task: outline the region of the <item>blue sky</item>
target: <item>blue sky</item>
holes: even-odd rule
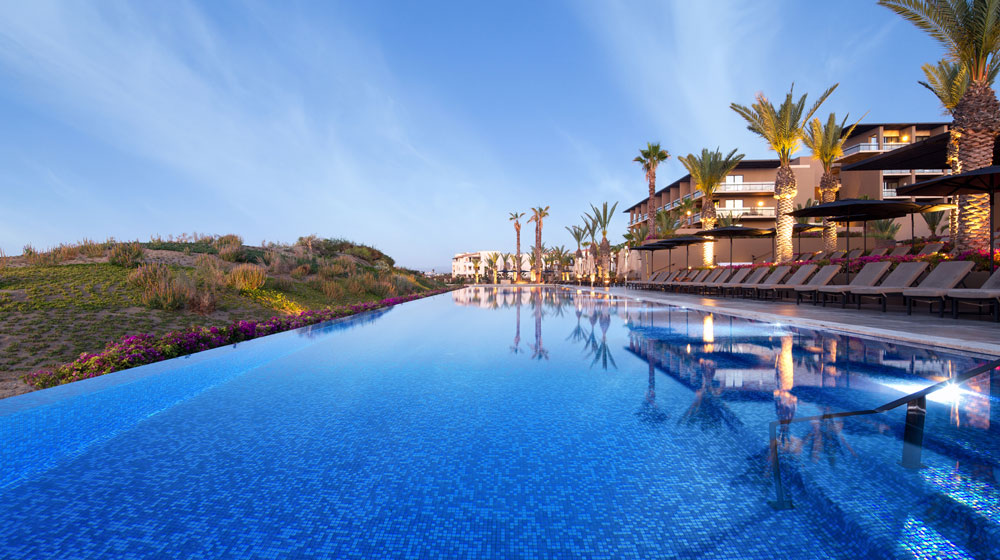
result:
[[[540,205],[552,206],[543,231],[545,244],[572,244],[563,226],[576,224],[590,202],[620,201],[623,208],[646,195],[644,175],[632,159],[647,141],[659,141],[675,156],[708,147],[737,148],[752,158],[771,157],[762,142],[748,132],[728,103],[750,103],[757,90],[778,99],[794,80],[796,91],[816,94],[837,81],[841,85],[820,112],[864,114],[868,121],[944,121],[933,96],[918,85],[921,64],[941,57],[936,43],[873,1],[813,2],[804,1],[550,2],[51,2],[35,0],[0,6],[0,249],[16,255],[27,242],[39,248],[86,238],[147,239],[154,234],[239,233],[247,242],[290,241],[310,233],[373,244],[412,268],[448,270],[452,253],[468,250],[514,250],[509,212]],[[673,157],[657,174],[662,185],[683,173]],[[625,231],[626,215],[620,213],[612,225],[614,243]]]

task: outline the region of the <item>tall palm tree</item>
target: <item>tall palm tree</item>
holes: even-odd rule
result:
[[[846,129],[847,116],[838,124],[834,113],[830,113],[827,121],[824,126],[818,118],[814,118],[805,128],[803,142],[812,152],[812,157],[821,163],[823,172],[820,182],[821,203],[827,203],[836,201],[836,194],[840,188],[839,176],[833,173],[833,164],[835,160],[843,156],[843,145],[858,124],[857,122]],[[837,244],[837,224],[824,217],[823,224],[824,251],[835,251]]]
[[[576,257],[581,257],[582,255],[581,244],[583,241],[585,234],[584,230],[579,227],[579,226],[566,226],[565,228],[570,234],[573,239],[576,243],[577,247],[575,254]]]
[[[927,80],[917,82],[932,92],[939,100],[947,115],[953,115],[954,110],[968,86],[969,80],[969,73],[963,64],[944,59],[939,61],[936,65],[924,64],[921,68]],[[961,172],[958,154],[959,132],[952,126],[949,130],[949,141],[947,147],[947,161],[952,173],[956,174]],[[959,207],[949,212],[949,233],[952,240],[957,239],[959,218]]]
[[[793,99],[794,83],[783,103],[777,108],[761,93],[757,94],[755,103],[748,107],[734,103],[730,107],[747,121],[749,130],[761,136],[778,155],[780,165],[776,175],[774,196],[777,200],[776,233],[776,261],[781,262],[790,260],[792,255],[792,239],[794,220],[789,214],[793,209],[793,200],[797,193],[795,177],[790,165],[791,156],[797,150],[803,135],[803,128],[826,98],[834,91],[838,83],[826,90],[809,110],[805,110],[806,94],[802,96],[797,102]]]
[[[717,217],[714,201],[714,194],[727,175],[736,167],[743,158],[744,154],[737,154],[736,148],[724,156],[718,148],[712,152],[705,147],[699,156],[689,154],[678,158],[688,171],[697,189],[703,193],[702,210],[702,224],[705,229],[715,228]],[[714,266],[714,243],[710,242],[703,244],[703,266]]]
[[[532,216],[527,221],[536,223],[535,230],[535,245],[534,250],[535,258],[534,267],[536,270],[535,274],[537,282],[542,283],[542,268],[543,264],[542,249],[542,230],[544,218],[549,216],[549,206],[540,207],[531,208]]]
[[[953,121],[951,129],[958,135],[958,159],[960,171],[970,171],[992,165],[994,142],[1000,131],[1000,104],[991,85],[1000,64],[1000,0],[879,0],[879,4],[890,9],[926,32],[944,46],[948,59],[965,67],[968,73],[968,85],[952,111]],[[955,248],[962,249],[985,250],[989,245],[989,197],[985,195],[959,196],[959,221]]]
[[[649,194],[647,212],[647,226],[649,231],[655,231],[654,217],[655,213],[654,200],[655,188],[656,170],[659,164],[665,161],[669,158],[669,153],[661,148],[660,143],[647,143],[647,149],[639,149],[640,155],[633,159],[642,166],[648,182]]]
[[[590,241],[586,243],[590,257],[592,267],[596,267],[598,255],[598,245],[596,239],[596,234],[599,226],[594,218],[588,214],[586,214],[580,218],[584,221],[583,229],[586,236],[590,238]]]
[[[475,283],[477,284],[479,283],[480,269],[481,258],[477,253],[477,256],[472,257],[472,262],[474,267],[475,277]]]
[[[516,267],[517,271],[515,281],[520,281],[521,265],[520,237],[521,231],[521,225],[519,220],[526,214],[522,213],[516,212],[511,212],[509,215],[509,221],[513,221],[516,235]]]
[[[597,227],[601,231],[602,239],[599,248],[601,267],[601,276],[606,279],[610,277],[610,244],[607,238],[607,232],[617,206],[618,202],[615,202],[609,209],[607,201],[599,208],[592,204],[591,205],[593,220]]]

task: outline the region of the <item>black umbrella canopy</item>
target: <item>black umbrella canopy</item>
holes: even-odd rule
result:
[[[741,226],[724,226],[695,233],[696,236],[702,236],[740,238],[745,238],[766,237],[774,235],[774,229],[769,229],[753,228]]]
[[[696,236],[677,236],[679,237],[668,238],[659,240],[657,243],[661,243],[665,245],[682,246],[707,242],[704,238]]]
[[[903,215],[918,211],[921,205],[915,203],[900,201],[890,201],[866,199],[841,199],[836,201],[812,206],[793,211],[789,214],[794,217],[851,217],[853,221],[863,221],[852,217],[860,215],[891,217],[895,214]],[[871,219],[882,219],[878,217]]]
[[[816,232],[821,231],[824,229],[822,225],[816,224],[811,224],[795,223],[793,227],[793,233],[796,234]],[[770,231],[775,231],[775,228],[769,228]]]
[[[904,196],[945,196],[986,194],[1000,190],[1000,166],[991,166],[955,175],[948,175],[910,185],[902,186],[897,189],[897,195]]]

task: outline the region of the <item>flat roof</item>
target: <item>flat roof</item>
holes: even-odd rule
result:
[[[898,122],[894,123],[859,123],[848,138],[852,138],[870,131],[878,127],[899,128],[914,126],[918,128],[934,128],[942,126],[950,126],[951,122],[907,122],[901,123]]]
[[[890,169],[946,169],[950,167],[947,161],[947,145],[949,138],[949,133],[945,132],[914,143],[879,154],[854,163],[842,166],[841,171],[885,170]],[[994,143],[994,161],[998,161],[1000,154],[1000,137]]]
[[[778,159],[743,159],[733,170],[748,169],[775,169],[779,167],[780,163]],[[671,188],[679,186],[680,183],[690,181],[690,174],[686,174],[654,192],[654,196],[659,195]],[[632,210],[648,200],[648,196],[629,207],[624,209],[622,213],[628,213]]]

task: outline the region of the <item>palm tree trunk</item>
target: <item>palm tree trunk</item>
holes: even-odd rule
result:
[[[602,266],[602,274],[605,279],[610,278],[610,244],[606,237],[604,237],[600,245],[601,260]]]
[[[959,141],[960,135],[953,127],[949,133],[949,139],[947,147],[947,161],[951,169],[953,175],[961,173],[961,161],[959,157]],[[949,222],[948,226],[949,236],[953,243],[957,243],[959,218],[959,208],[957,207],[949,212]]]
[[[962,172],[967,172],[992,165],[994,142],[1000,130],[1000,105],[993,90],[986,82],[971,82],[954,111],[954,125],[959,135],[959,160]],[[958,197],[959,219],[956,248],[960,250],[988,251],[990,233],[989,228],[989,195],[963,195]]]
[[[651,234],[655,235],[655,223],[654,196],[655,194],[655,176],[656,178],[655,170],[652,170],[647,174],[649,183],[649,191],[647,219],[648,231]],[[640,244],[645,241],[641,239]]]
[[[836,201],[836,194],[840,187],[837,177],[831,171],[824,171],[820,182],[821,202],[825,204]],[[823,250],[828,253],[836,251],[837,245],[837,223],[832,221],[827,218],[823,218]]]
[[[709,195],[704,198],[702,205],[701,219],[703,229],[715,229],[717,222],[717,214],[713,197]],[[703,258],[703,266],[708,267],[714,266],[715,262],[715,256],[714,252],[715,242],[707,242],[702,244]],[[732,254],[729,261],[733,261]]]
[[[790,214],[794,209],[794,198],[797,193],[795,177],[790,167],[783,164],[777,171],[775,186],[775,196],[777,200],[776,221],[776,249],[774,257],[774,262],[785,262],[790,260],[792,255],[792,239],[795,220]]]
[[[536,223],[535,242],[535,249],[534,247],[535,257],[536,281],[542,284],[542,264],[543,264],[541,252],[541,241],[542,237],[541,233],[542,225],[540,218]]]
[[[521,263],[520,238],[520,226],[517,224],[515,228],[516,232],[516,266],[515,264],[517,270],[515,279],[515,283],[520,281]]]

